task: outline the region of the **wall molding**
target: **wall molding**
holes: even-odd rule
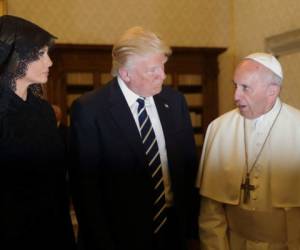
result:
[[[295,29],[297,30],[293,30],[276,35],[268,37],[265,40],[265,45],[266,51],[275,55],[276,56],[280,56],[288,54],[295,53],[300,51],[300,29]]]

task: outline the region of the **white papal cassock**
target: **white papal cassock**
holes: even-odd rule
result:
[[[198,176],[197,182],[202,198],[199,220],[201,250],[211,249],[220,250],[225,249],[238,250],[257,249],[261,250],[266,249],[282,250],[291,249],[300,249],[300,111],[278,100],[270,111],[257,119],[251,120],[246,119],[244,124],[244,119],[236,109],[221,116],[212,122],[207,129]],[[245,181],[246,167],[245,158],[245,141],[247,145],[248,165],[250,172],[250,183],[256,188],[250,194],[250,201],[243,204],[243,192],[240,185]],[[261,153],[252,169],[251,168],[262,148]],[[280,113],[272,129],[272,125],[278,113]],[[270,134],[265,142],[268,133],[271,128]]]

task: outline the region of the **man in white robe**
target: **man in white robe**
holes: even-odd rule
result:
[[[266,249],[275,250],[283,250],[300,249],[300,111],[280,101],[279,96],[283,76],[280,63],[272,55],[264,53],[254,53],[244,58],[236,68],[233,81],[236,88],[234,97],[237,108],[221,116],[212,122],[207,129],[199,170],[197,183],[202,197],[199,220],[200,246],[201,250],[213,249],[218,250],[228,249],[233,250],[262,250]]]

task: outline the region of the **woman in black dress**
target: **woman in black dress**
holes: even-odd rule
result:
[[[64,249],[74,249],[74,237],[69,212],[69,198],[67,192],[66,171],[64,167],[64,146],[57,130],[54,113],[50,105],[39,96],[41,89],[40,85],[47,82],[49,70],[52,64],[48,54],[48,50],[54,42],[55,37],[38,26],[26,20],[17,17],[5,15],[0,17],[0,229],[0,248],[7,249],[37,249],[41,250]]]

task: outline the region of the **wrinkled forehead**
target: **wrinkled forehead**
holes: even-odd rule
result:
[[[253,72],[259,71],[264,68],[266,68],[263,65],[253,60],[249,59],[243,59],[238,65],[236,69],[239,70]]]
[[[249,59],[243,59],[238,65],[235,71],[235,73],[238,73],[243,75],[247,75],[251,74],[252,75],[256,75],[259,77],[264,78],[267,76],[272,76],[273,74],[273,72],[269,69],[263,65],[253,60]]]
[[[268,69],[259,63],[252,60],[246,59],[245,59],[238,65],[235,71],[233,81],[235,84],[250,85],[263,85],[269,83],[273,73]]]

